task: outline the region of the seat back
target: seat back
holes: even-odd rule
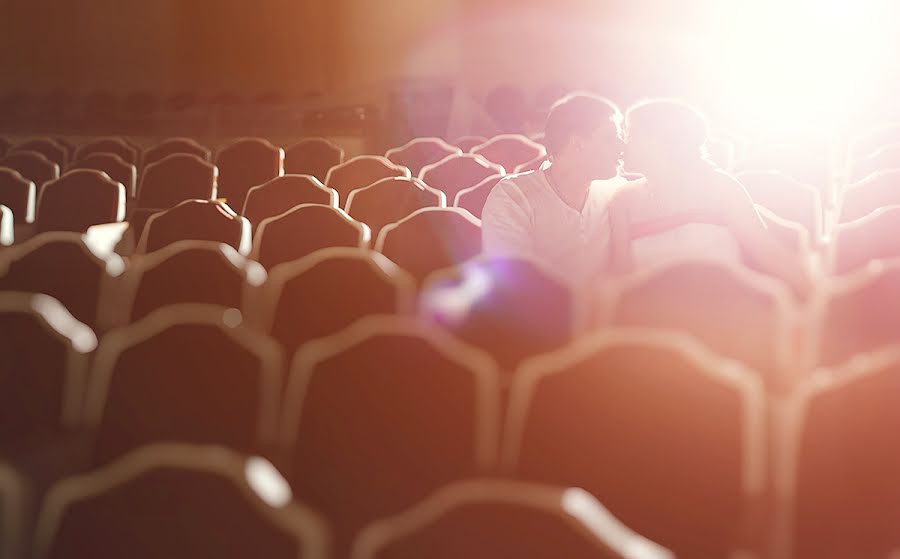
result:
[[[326,559],[327,534],[324,524],[316,514],[292,500],[290,490],[277,470],[263,458],[244,455],[223,447],[174,444],[154,444],[133,451],[107,467],[61,481],[51,487],[39,515],[34,556],[44,559],[73,559],[87,557],[106,559],[117,557],[191,559],[201,557],[267,557],[275,559]]]
[[[36,227],[38,232],[53,231],[69,231],[83,233],[91,226],[105,223],[122,222],[125,217],[126,193],[124,185],[111,179],[105,172],[88,169],[77,169],[68,172],[58,179],[48,182],[42,187],[38,198]]]
[[[344,550],[360,527],[375,518],[397,513],[448,482],[467,477],[492,466],[498,428],[499,397],[497,376],[486,356],[413,319],[396,317],[371,317],[334,336],[308,344],[293,358],[281,426],[281,444],[289,450],[291,465],[287,476],[298,498],[324,514],[335,528],[336,551]]]
[[[840,204],[839,223],[845,223],[862,218],[883,207],[894,205],[900,205],[900,169],[892,169],[878,172],[867,176],[858,182],[843,188]]]
[[[12,211],[17,224],[31,223],[34,221],[36,204],[36,187],[34,182],[25,178],[16,170],[5,167],[0,167],[0,203]]]
[[[263,220],[259,226],[254,240],[251,258],[259,262],[268,269],[281,264],[302,258],[320,249],[339,246],[364,248],[368,246],[371,238],[370,230],[366,225],[353,219],[342,210],[334,207],[312,204],[303,204],[277,216]]]
[[[91,458],[95,464],[105,463],[142,444],[170,441],[226,445],[242,452],[259,452],[272,442],[278,410],[278,393],[282,385],[282,353],[274,341],[243,325],[239,311],[211,305],[181,304],[158,309],[137,323],[107,333],[97,351],[86,399],[84,418],[85,426],[96,431]]]
[[[219,151],[216,157],[216,164],[220,172],[218,185],[219,189],[219,196],[224,198],[234,208],[243,208],[247,193],[252,188],[284,174],[284,150],[261,138],[244,138],[235,141]]]
[[[249,221],[245,218],[237,215],[227,204],[206,200],[187,200],[170,209],[152,215],[145,226],[135,252],[141,254],[153,252],[180,240],[200,240],[220,242],[232,246],[240,253],[245,255],[249,253],[251,248],[251,234]]]
[[[0,161],[0,166],[13,169],[18,172],[24,177],[37,185],[39,193],[43,184],[60,177],[60,169],[58,165],[40,153],[32,151],[15,151],[5,155]]]
[[[740,173],[735,176],[746,189],[754,202],[765,207],[781,217],[800,224],[805,228],[813,239],[818,239],[823,231],[823,212],[820,191],[810,186],[801,183],[781,172],[775,171],[754,171]]]
[[[495,174],[484,179],[475,185],[457,192],[453,204],[454,207],[462,208],[468,211],[477,218],[481,219],[484,206],[490,193],[499,181],[503,179],[505,175]]]
[[[347,199],[351,191],[370,185],[382,179],[392,177],[411,177],[410,169],[393,163],[383,156],[361,155],[350,159],[328,170],[324,183],[339,193],[341,207],[345,207]]]
[[[447,200],[443,192],[429,187],[417,179],[402,177],[393,177],[380,180],[368,186],[351,191],[344,207],[351,216],[369,226],[375,238],[385,225],[401,220],[417,210],[427,207],[447,207]]]
[[[468,154],[452,155],[438,162],[424,167],[419,174],[418,178],[430,186],[444,192],[449,200],[453,200],[458,192],[467,188],[474,186],[488,177],[497,174],[506,174],[504,167],[492,163],[478,155]]]
[[[851,164],[853,178],[858,181],[862,180],[874,173],[878,173],[883,171],[900,169],[900,143],[895,142],[880,147],[866,155],[853,160]]]
[[[137,207],[159,209],[171,208],[184,201],[192,199],[209,200],[216,198],[218,171],[217,167],[192,154],[175,153],[167,156],[146,166],[142,173],[137,196]]]
[[[253,226],[258,226],[264,219],[279,215],[301,204],[314,204],[338,207],[338,196],[336,191],[323,185],[318,179],[310,175],[289,175],[277,177],[261,185],[255,186],[248,191],[247,197],[241,214],[248,219]]]
[[[737,546],[736,538],[750,499],[759,498],[765,484],[764,391],[758,377],[735,362],[717,357],[685,335],[637,330],[614,330],[591,334],[560,351],[530,360],[518,370],[511,391],[503,453],[504,467],[522,479],[579,487],[594,495],[629,527],[684,557],[724,557]]]
[[[461,263],[481,253],[481,222],[464,210],[456,208],[424,208],[395,223],[385,226],[380,232],[375,248],[413,275],[418,282],[423,281],[427,275],[434,271]]]
[[[388,159],[397,164],[408,168],[413,176],[417,176],[423,166],[434,163],[450,155],[458,155],[464,152],[458,147],[452,146],[440,138],[432,137],[421,137],[413,139],[403,145],[388,150],[385,155]]]
[[[514,481],[477,479],[448,485],[399,515],[378,521],[368,526],[354,544],[353,559],[409,559],[425,557],[432,559],[515,557],[589,559],[674,559],[672,553],[629,529],[588,493],[579,489]]]
[[[289,353],[309,340],[335,334],[365,316],[380,314],[410,314],[415,305],[415,286],[409,275],[378,252],[343,247],[323,249],[294,262],[283,264],[273,268],[264,292],[261,323],[263,329],[282,344]]]
[[[173,154],[187,154],[194,155],[204,161],[209,161],[211,157],[211,151],[190,138],[180,137],[169,138],[147,149],[143,153],[142,165],[146,166]]]
[[[136,196],[137,169],[135,165],[125,162],[122,158],[115,154],[111,153],[93,153],[76,162],[72,165],[71,169],[92,169],[104,172],[112,179],[124,185],[128,197],[132,198]]]
[[[883,207],[860,219],[839,225],[835,232],[833,241],[828,253],[829,261],[826,268],[835,274],[845,274],[862,267],[874,260],[895,258],[900,256],[900,230],[897,225],[900,221],[900,205]]]
[[[470,149],[469,153],[480,155],[489,161],[499,165],[506,169],[512,170],[521,165],[532,161],[538,157],[547,155],[544,146],[520,134],[502,134],[493,137],[484,143]]]
[[[291,146],[285,150],[285,173],[292,174],[305,174],[313,176],[324,182],[329,169],[340,164],[344,161],[344,150],[335,144],[324,138],[307,138]]]
[[[57,141],[51,138],[35,138],[15,144],[11,149],[10,152],[23,151],[31,151],[41,153],[48,159],[58,165],[60,169],[64,169],[68,161],[68,155],[64,146],[60,145]]]
[[[452,143],[461,149],[464,153],[468,153],[473,148],[486,142],[488,138],[476,135],[466,135],[458,138]]]
[[[24,528],[26,521],[28,494],[25,483],[20,474],[14,470],[12,466],[0,462],[0,559],[16,559],[24,556]]]
[[[91,154],[98,153],[110,153],[118,155],[124,162],[134,165],[138,165],[138,150],[122,138],[114,137],[107,137],[93,140],[79,147],[76,151],[75,156],[75,160],[80,160]]]
[[[15,218],[11,209],[4,205],[0,204],[0,247],[5,247],[10,246],[14,243],[15,237],[14,227],[15,225]]]

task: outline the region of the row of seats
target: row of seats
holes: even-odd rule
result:
[[[900,353],[895,345],[801,379],[789,394],[767,396],[761,376],[735,361],[718,356],[688,335],[640,328],[601,330],[520,365],[506,391],[499,371],[488,355],[415,318],[370,316],[333,335],[305,344],[293,357],[285,379],[280,371],[281,353],[273,340],[242,324],[240,312],[216,306],[178,305],[158,310],[141,321],[104,336],[89,366],[85,357],[98,342],[57,303],[46,296],[5,293],[4,331],[17,334],[4,339],[5,373],[13,390],[4,391],[4,429],[31,444],[59,428],[86,429],[90,434],[92,468],[114,463],[143,444],[165,441],[226,445],[242,454],[264,454],[283,471],[295,498],[327,518],[340,556],[370,521],[401,512],[447,483],[488,475],[583,489],[598,499],[628,526],[684,557],[723,557],[740,545],[752,545],[752,514],[759,501],[774,498],[778,520],[794,528],[785,545],[794,545],[799,557],[882,557],[900,544],[896,521],[900,449],[887,426],[898,420],[892,394],[900,374]]]

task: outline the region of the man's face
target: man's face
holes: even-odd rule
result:
[[[623,144],[618,126],[613,121],[595,129],[590,137],[575,139],[576,143],[580,143],[581,149],[578,153],[582,167],[595,179],[607,179],[615,176],[622,157]]]

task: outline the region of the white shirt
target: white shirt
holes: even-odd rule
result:
[[[553,190],[542,169],[511,176],[500,181],[489,194],[482,213],[482,235],[484,252],[493,255],[524,255],[533,257],[543,262],[572,286],[579,289],[592,279],[605,265],[608,254],[609,226],[607,212],[610,196],[626,180],[618,178],[592,183],[581,213],[567,204]]]

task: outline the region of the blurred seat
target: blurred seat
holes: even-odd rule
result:
[[[75,145],[72,141],[67,138],[63,136],[54,136],[53,140],[58,144],[65,150],[67,163],[73,161],[76,149]]]
[[[146,166],[161,160],[166,157],[173,154],[188,154],[196,156],[204,161],[209,161],[211,157],[211,151],[194,140],[186,137],[175,137],[166,139],[155,145],[147,149],[143,152],[142,165]]]
[[[173,207],[186,200],[194,199],[209,200],[216,198],[218,170],[215,166],[194,155],[177,153],[169,155],[146,166],[142,174],[137,195],[137,207],[142,208],[164,209]]]
[[[99,152],[91,154],[71,165],[69,169],[91,169],[104,172],[112,179],[124,185],[128,197],[133,199],[136,195],[137,173],[137,169],[135,165],[126,162],[116,154]]]
[[[436,163],[424,167],[419,174],[418,178],[430,186],[444,192],[449,200],[454,200],[457,193],[465,189],[476,185],[488,177],[497,174],[506,174],[503,167],[489,162],[481,156],[469,154],[450,156]]]
[[[370,229],[364,224],[353,219],[341,209],[328,206],[312,204],[303,204],[279,215],[264,220],[260,223],[254,238],[251,258],[257,261],[270,270],[277,265],[299,259],[319,249],[331,247],[368,247],[371,237]]]
[[[417,176],[423,166],[439,161],[450,155],[458,155],[464,153],[461,149],[451,145],[438,137],[419,137],[411,140],[403,145],[390,149],[385,153],[385,157],[394,163],[408,168],[413,176]]]
[[[318,179],[310,175],[289,175],[274,178],[263,184],[254,187],[249,190],[243,208],[242,215],[248,219],[254,227],[258,226],[264,219],[284,213],[296,206],[304,204],[317,204],[338,207],[338,196],[336,191],[323,185]]]
[[[423,285],[420,297],[420,314],[428,321],[439,325],[462,340],[491,354],[504,372],[511,372],[526,358],[558,349],[572,340],[580,324],[574,295],[561,279],[537,262],[524,258],[482,256],[454,267],[431,274]]]
[[[292,174],[305,174],[314,176],[321,181],[325,181],[329,169],[341,164],[344,160],[344,150],[325,138],[307,138],[285,149],[285,173]]]
[[[381,314],[410,314],[415,306],[415,286],[408,274],[379,253],[355,248],[338,247],[320,250],[299,260],[277,266],[272,271],[262,294],[260,326],[279,342],[290,354],[308,340],[335,334],[365,316]]]
[[[856,181],[860,181],[872,174],[890,170],[895,170],[900,169],[900,143],[892,143],[881,147],[867,154],[852,161],[851,165],[852,169],[851,177]]]
[[[476,155],[480,155],[490,162],[500,165],[505,169],[513,170],[520,165],[532,162],[535,158],[547,155],[544,146],[520,134],[502,134],[493,137],[484,143],[470,149],[469,152]]]
[[[249,291],[262,285],[266,278],[266,272],[259,264],[242,256],[232,247],[226,244],[207,241],[184,240],[175,242],[150,254],[135,256],[122,279],[121,292],[124,298],[119,302],[124,315],[119,319],[121,323],[133,322],[166,305],[181,303],[207,303],[233,308],[243,308],[243,302]]]
[[[846,186],[842,191],[842,197],[840,201],[839,223],[844,223],[860,219],[885,206],[900,205],[900,169],[894,169],[875,173],[867,176],[859,182]]]
[[[148,219],[135,252],[141,254],[153,252],[180,240],[200,240],[220,242],[231,246],[244,255],[249,253],[252,245],[250,224],[247,219],[236,214],[227,204],[208,200],[186,200],[173,208],[154,214]]]
[[[61,170],[66,168],[68,160],[68,155],[65,148],[52,138],[44,137],[42,138],[35,138],[18,143],[11,147],[10,152],[23,151],[30,151],[40,153],[52,162],[56,163]]]
[[[879,123],[877,126],[871,127],[856,135],[850,143],[849,150],[851,158],[855,159],[866,156],[885,146],[900,142],[900,122],[893,122]]]
[[[76,151],[75,160],[81,160],[91,154],[98,153],[111,153],[117,155],[125,162],[134,165],[138,165],[138,150],[124,139],[117,137],[105,137],[93,140],[79,147]]]
[[[15,217],[12,211],[9,207],[0,204],[0,247],[7,247],[13,245],[15,238]]]
[[[376,237],[384,226],[402,219],[417,210],[427,207],[446,207],[447,201],[443,192],[432,188],[417,179],[402,177],[392,177],[380,180],[370,185],[352,191],[346,199],[345,207],[347,212],[356,219],[367,224],[371,228],[372,236]]]
[[[6,155],[0,162],[0,167],[5,167],[10,168],[18,172],[25,178],[35,183],[39,193],[43,184],[49,181],[59,178],[60,174],[59,166],[40,153],[31,151],[14,151]]]
[[[779,172],[803,184],[809,185],[820,192],[826,205],[831,201],[831,194],[828,179],[828,166],[823,156],[798,146],[767,143],[751,151],[735,163],[735,172],[739,174],[747,171],[758,172]]]
[[[0,157],[3,157],[9,150],[13,146],[13,142],[8,138],[0,136]]]
[[[0,290],[20,291],[46,294],[60,301],[76,319],[97,330],[102,296],[108,292],[125,268],[123,260],[116,254],[103,255],[95,253],[80,234],[68,232],[50,232],[35,236],[23,243],[5,250],[0,256]]]
[[[456,139],[452,144],[460,148],[464,153],[468,153],[474,147],[482,144],[488,140],[487,137],[475,135],[468,135]]]
[[[541,165],[548,160],[548,156],[545,154],[541,154],[531,160],[518,165],[514,169],[514,173],[517,174],[540,169]]]
[[[449,267],[463,262],[481,253],[481,222],[463,209],[455,208],[424,208],[415,212],[400,221],[387,225],[382,229],[376,242],[375,249],[382,253],[413,275],[417,282],[423,281],[427,275],[436,270]]]
[[[318,516],[293,500],[284,480],[275,468],[263,458],[244,455],[224,447],[175,444],[149,445],[133,451],[107,467],[65,479],[52,486],[42,506],[38,521],[35,556],[47,559],[109,559],[125,557],[136,559],[176,559],[265,557],[275,559],[326,559],[327,531]]]
[[[393,163],[383,156],[362,155],[350,159],[330,169],[325,177],[325,184],[338,192],[341,207],[345,207],[347,199],[351,191],[373,184],[382,179],[392,177],[412,177],[409,169]]]
[[[10,465],[0,462],[0,559],[15,559],[25,556],[25,534],[26,516],[28,512],[29,500],[28,490],[22,476]]]
[[[890,344],[900,343],[900,267],[900,259],[873,262],[851,274],[830,279],[818,293],[813,322],[812,365],[834,367],[842,364],[859,354],[879,349]]]
[[[823,234],[823,212],[820,191],[810,186],[800,183],[781,172],[775,171],[755,171],[739,173],[736,177],[746,189],[754,202],[765,207],[781,217],[800,224],[808,231],[810,238],[817,239]]]
[[[282,353],[276,342],[243,325],[240,311],[219,306],[189,303],[169,306],[153,312],[140,321],[106,334],[96,352],[85,402],[84,417],[85,427],[96,431],[91,458],[95,464],[105,463],[142,444],[172,441],[206,444],[223,444],[242,452],[260,452],[272,441],[277,419],[278,395],[282,385]]]
[[[675,559],[670,552],[631,530],[617,519],[590,494],[580,489],[505,480],[476,479],[459,482],[441,488],[426,499],[398,515],[377,521],[366,527],[354,544],[353,559],[455,559],[463,557],[476,559],[527,557],[537,559],[565,558],[572,559]]]
[[[477,218],[481,219],[484,206],[490,193],[496,184],[505,177],[501,174],[496,174],[487,177],[475,185],[471,187],[461,190],[457,193],[453,202],[453,206],[461,208],[468,211]]]
[[[216,164],[219,170],[218,192],[220,197],[225,199],[233,207],[239,209],[243,207],[248,190],[253,187],[265,183],[274,178],[283,175],[284,150],[261,138],[243,138],[233,142],[219,151],[216,157]]]
[[[38,197],[36,227],[38,232],[53,231],[70,231],[83,233],[91,226],[104,223],[122,222],[125,218],[126,190],[122,184],[113,180],[103,172],[90,169],[78,169],[67,172],[61,177],[44,184]]]
[[[756,209],[771,235],[794,255],[797,259],[810,259],[812,247],[809,232],[803,225],[780,216],[760,204],[755,204]],[[755,270],[765,273],[765,269],[754,262],[748,256],[744,255],[747,265]]]
[[[599,324],[618,327],[641,327],[688,333],[720,355],[741,361],[760,375],[769,388],[787,388],[796,369],[797,351],[793,310],[788,290],[776,280],[751,271],[736,263],[699,259],[683,259],[668,262],[636,273],[611,286],[604,296],[600,312],[605,315]]]
[[[863,266],[873,260],[900,257],[900,204],[881,208],[857,220],[840,224],[836,229],[830,251],[830,271],[835,274],[845,274]]]
[[[0,294],[0,380],[0,455],[9,456],[28,449],[38,448],[77,427],[87,377],[89,356],[98,343],[92,330],[77,320],[55,299],[46,295],[3,290]]]
[[[299,499],[322,512],[334,527],[336,557],[343,557],[357,531],[371,520],[399,512],[449,482],[478,474],[493,465],[499,425],[498,380],[489,358],[449,336],[408,317],[368,317],[336,335],[308,344],[296,354],[291,367],[280,431],[281,445],[289,452],[291,465],[286,476]]]
[[[897,345],[880,352],[860,357],[838,370],[823,370],[808,380],[799,391],[791,409],[791,422],[786,429],[790,438],[787,459],[781,464],[790,468],[788,486],[795,489],[793,507],[793,557],[800,559],[834,559],[852,557],[891,557],[900,546],[900,445],[891,426],[900,423],[900,408],[896,404],[896,395],[900,389],[900,349]]]
[[[598,332],[583,338],[565,349],[527,362],[517,373],[511,390],[503,453],[504,467],[521,479],[579,487],[597,497],[624,524],[673,551],[677,557],[726,557],[735,549],[749,501],[759,498],[765,485],[764,390],[757,376],[733,361],[719,358],[685,335],[635,329]]]

